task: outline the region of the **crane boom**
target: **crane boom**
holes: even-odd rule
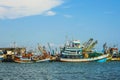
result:
[[[91,44],[86,50],[87,51],[91,51],[92,49],[92,47],[93,49],[98,42],[97,40]]]

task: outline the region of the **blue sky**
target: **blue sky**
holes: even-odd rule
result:
[[[0,32],[1,36],[0,41],[0,46],[3,47],[7,47],[11,43],[15,41],[19,46],[29,46],[33,47],[39,43],[44,45],[48,42],[55,46],[58,46],[64,44],[66,39],[66,36],[68,36],[68,39],[79,39],[82,43],[86,41],[90,38],[94,38],[94,40],[98,40],[98,43],[96,47],[99,49],[102,49],[102,45],[106,42],[108,43],[108,46],[118,45],[120,48],[120,36],[119,38],[120,32],[120,0],[10,0],[12,1],[6,0],[1,0],[0,3]]]

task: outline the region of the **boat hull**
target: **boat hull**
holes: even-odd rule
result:
[[[115,61],[120,61],[120,58],[113,58],[110,60]]]
[[[35,61],[36,63],[43,62],[49,62],[50,61],[49,57],[48,59],[44,59]]]
[[[108,56],[109,56],[109,54],[105,54],[97,57],[91,58],[78,59],[73,59],[61,58],[60,59],[61,62],[91,62],[92,61],[105,62],[106,61]],[[100,61],[100,60],[101,60],[102,61]]]
[[[20,63],[36,63],[45,62],[49,62],[50,61],[49,57],[48,59],[36,60],[16,60],[13,62]]]
[[[13,62],[20,63],[33,63],[33,61],[24,61],[20,60],[22,61],[15,61]]]
[[[101,62],[100,63],[108,61],[107,60],[107,58],[102,58],[104,59],[97,60],[97,62]]]

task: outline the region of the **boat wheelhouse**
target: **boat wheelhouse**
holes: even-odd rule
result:
[[[71,40],[69,44],[67,41],[67,45],[66,43],[64,47],[60,49],[61,51],[61,57],[64,58],[82,58],[83,57],[82,54],[82,49],[80,45],[80,41],[78,40],[73,40],[72,42]]]

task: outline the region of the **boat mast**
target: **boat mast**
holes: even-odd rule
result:
[[[16,42],[15,41],[13,43],[14,53],[15,55],[16,47]]]
[[[49,51],[50,49],[50,54],[53,54],[50,44],[51,43],[48,43]]]

